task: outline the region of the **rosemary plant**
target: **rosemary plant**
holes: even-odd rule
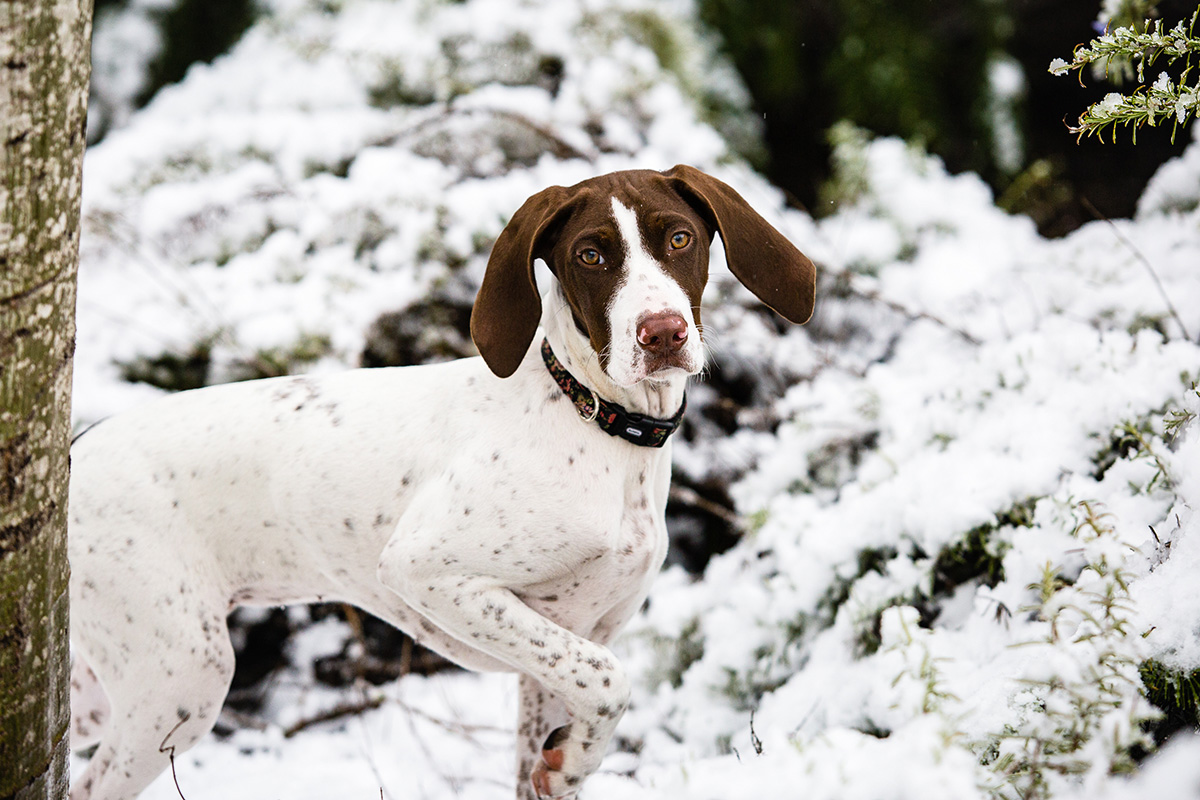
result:
[[[1117,126],[1129,126],[1134,143],[1138,129],[1145,124],[1153,127],[1170,120],[1172,142],[1179,127],[1186,124],[1200,113],[1200,80],[1193,72],[1193,59],[1200,55],[1200,38],[1196,34],[1196,25],[1200,12],[1199,6],[1188,22],[1181,21],[1169,30],[1161,20],[1146,20],[1140,30],[1134,26],[1118,27],[1075,49],[1071,60],[1053,59],[1048,70],[1056,76],[1080,71],[1085,67],[1094,66],[1102,69],[1106,75],[1120,64],[1132,65],[1138,84],[1130,93],[1112,92],[1083,111],[1076,125],[1067,127],[1078,136],[1095,135],[1103,142],[1106,129],[1115,141]],[[1146,85],[1146,70],[1160,60],[1172,67],[1181,62],[1181,70],[1177,78],[1163,70],[1150,85]]]

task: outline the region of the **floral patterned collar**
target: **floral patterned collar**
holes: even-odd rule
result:
[[[641,446],[662,447],[670,436],[680,425],[686,406],[686,394],[675,416],[668,419],[655,418],[629,411],[617,404],[605,401],[577,380],[559,361],[553,352],[547,339],[542,339],[541,352],[548,371],[562,390],[571,400],[582,418],[588,421],[594,421],[607,433]]]

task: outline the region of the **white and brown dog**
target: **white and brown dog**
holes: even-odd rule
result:
[[[812,263],[725,184],[687,166],[664,172],[628,170],[541,191],[520,207],[495,244],[470,324],[481,357],[437,365],[352,371],[336,376],[271,378],[180,393],[96,426],[73,446],[70,523],[73,744],[99,746],[71,793],[73,800],[132,800],[181,752],[212,730],[235,668],[225,617],[233,607],[329,600],[348,602],[392,623],[419,642],[470,669],[514,671],[520,676],[517,797],[570,798],[597,768],[628,701],[630,685],[606,645],[639,608],[668,548],[664,516],[671,466],[668,438],[683,412],[685,382],[704,365],[700,308],[713,236],[720,233],[731,271],[758,297],[792,322],[805,323],[813,309],[815,272]],[[543,259],[556,279],[542,304],[532,276],[535,260]]]

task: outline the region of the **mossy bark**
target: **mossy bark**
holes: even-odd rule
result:
[[[0,0],[0,766],[0,798],[66,798],[68,779],[68,574],[66,528],[70,408],[81,176],[90,58],[91,0]]]

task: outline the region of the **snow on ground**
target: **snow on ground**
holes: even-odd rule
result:
[[[732,183],[822,267],[816,319],[782,333],[729,275],[718,250],[706,302],[710,342],[723,374],[752,376],[755,396],[728,436],[708,417],[715,390],[694,388],[694,440],[676,445],[677,470],[736,476],[732,494],[749,533],[696,579],[668,569],[618,648],[638,682],[611,756],[582,798],[1069,798],[1200,797],[1200,740],[1181,735],[1136,767],[1129,753],[1148,744],[1139,724],[1153,717],[1138,668],[1153,662],[1183,673],[1200,667],[1200,438],[1194,382],[1200,375],[1200,142],[1162,169],[1144,193],[1136,219],[1094,223],[1059,241],[1041,240],[1029,220],[1001,213],[978,177],[947,175],[940,163],[895,140],[848,141],[839,157],[859,190],[820,222],[785,207],[779,194],[744,164],[735,147],[755,130],[743,94],[697,25],[691,3],[638,0],[402,2],[275,0],[234,51],[167,90],[87,153],[75,413],[80,425],[139,403],[160,390],[122,379],[194,357],[203,383],[278,371],[354,367],[376,317],[436,300],[469,304],[503,221],[534,190],[614,169],[692,163]],[[186,798],[510,797],[514,680],[456,672],[345,693],[318,687],[302,665],[274,680],[261,731],[251,726],[178,757],[177,778]],[[284,729],[325,709],[368,699],[379,707],[283,736]],[[320,624],[292,643],[296,665],[329,646]],[[173,776],[162,776],[146,797],[177,797]]]

